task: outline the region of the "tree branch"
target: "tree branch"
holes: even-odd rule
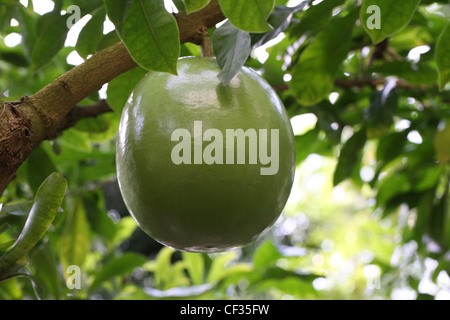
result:
[[[45,140],[54,137],[64,124],[69,113],[76,104],[91,94],[100,90],[102,86],[121,74],[135,67],[136,64],[129,54],[127,48],[120,42],[97,53],[83,63],[67,72],[34,94],[13,103],[6,103],[0,105],[0,120],[2,124],[0,129],[0,196],[18,168],[27,158],[33,149]],[[202,39],[200,30],[205,27],[209,28],[225,19],[217,0],[212,0],[208,6],[197,12],[187,15],[184,11],[175,15],[180,32],[180,43],[191,42],[200,44]]]
[[[89,118],[96,117],[102,114],[114,111],[105,100],[100,100],[99,102],[93,105],[85,106],[76,106],[72,108],[62,121],[59,126],[57,133],[59,133],[73,126],[80,120],[85,118]]]

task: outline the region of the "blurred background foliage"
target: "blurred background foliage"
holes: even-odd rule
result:
[[[297,142],[297,168],[294,186],[286,208],[274,227],[253,245],[226,253],[200,254],[179,252],[160,245],[137,228],[122,201],[115,176],[115,137],[121,111],[134,85],[147,72],[140,67],[121,75],[81,103],[87,106],[105,98],[115,111],[92,118],[82,120],[53,140],[42,143],[21,167],[0,200],[0,253],[6,252],[21,231],[39,186],[54,171],[60,172],[67,180],[68,186],[62,207],[46,234],[28,254],[27,263],[16,276],[0,282],[0,299],[361,299],[450,299],[450,219],[449,196],[450,124],[450,89],[448,85],[450,45],[449,34],[450,7],[448,1],[419,0],[412,10],[405,8],[394,18],[404,26],[393,26],[395,32],[383,34],[363,28],[364,10],[371,1],[330,0],[306,2],[277,0],[275,9],[268,20],[278,31],[261,40],[261,34],[251,34],[253,50],[246,63],[262,75],[278,92],[290,115]],[[0,5],[0,92],[4,101],[11,101],[32,94],[97,51],[119,41],[113,25],[107,18],[102,0],[27,1],[1,0]],[[69,30],[64,25],[68,17],[61,14],[74,4],[81,8],[82,19]],[[200,48],[192,44],[183,44],[180,55],[200,55]],[[167,10],[184,9],[181,1],[166,1]],[[79,266],[80,278],[71,268]],[[72,288],[78,280],[81,286]]]

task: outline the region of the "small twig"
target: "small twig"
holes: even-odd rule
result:
[[[61,123],[57,131],[60,132],[73,126],[80,120],[86,118],[96,117],[100,115],[106,113],[114,111],[108,104],[105,100],[100,100],[99,102],[93,105],[85,106],[77,106],[71,109],[71,110],[66,116]]]

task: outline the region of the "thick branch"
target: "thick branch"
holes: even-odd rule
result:
[[[102,86],[121,74],[135,67],[136,63],[132,59],[123,43],[120,42],[112,46],[96,53],[82,64],[68,71],[36,93],[17,102],[0,105],[0,195],[21,164],[25,161],[33,149],[44,140],[54,137],[64,124],[69,113],[76,104],[91,94],[100,90]],[[209,5],[200,11],[187,15],[183,12],[175,15],[180,32],[180,43],[191,42],[198,44],[202,41],[201,31],[204,27],[209,28],[225,19],[217,0],[212,0]]]

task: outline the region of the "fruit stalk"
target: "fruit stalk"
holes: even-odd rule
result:
[[[201,51],[202,57],[213,57],[212,43],[211,42],[210,36],[206,27],[202,27],[201,35],[202,33]]]

